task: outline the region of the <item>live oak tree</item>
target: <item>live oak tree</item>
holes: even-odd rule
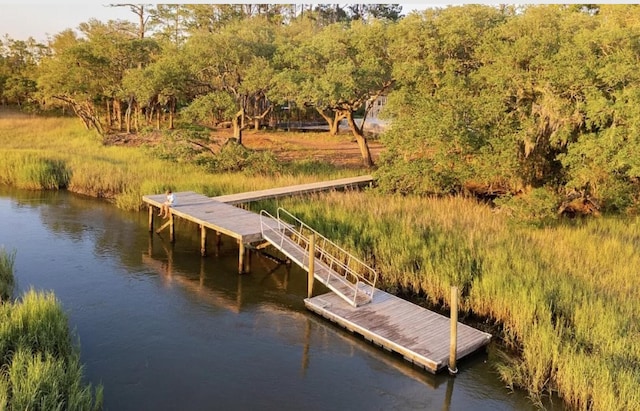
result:
[[[282,72],[277,76],[280,90],[288,90],[291,99],[301,106],[312,106],[329,122],[332,131],[336,131],[337,123],[342,118],[346,119],[350,129],[358,144],[365,166],[370,167],[374,165],[364,131],[364,126],[370,107],[367,103],[389,91],[394,82],[391,73],[391,60],[388,54],[387,22],[377,20],[367,22],[357,21],[346,24],[338,23],[323,27],[311,36],[300,37],[292,44],[283,43],[280,47],[278,57]],[[359,124],[355,119],[355,113],[362,110],[362,120]]]
[[[123,87],[123,81],[126,71],[142,67],[152,61],[154,52],[158,50],[157,44],[152,39],[139,39],[131,34],[131,23],[110,21],[106,25],[94,19],[79,26],[80,31],[85,37],[79,38],[69,30],[54,37],[53,45],[54,53],[42,61],[39,72],[38,85],[43,97],[69,105],[88,128],[95,128],[101,135],[114,126],[119,131],[123,126],[123,117],[126,131],[131,132],[136,106],[135,96],[127,93]]]
[[[6,35],[3,40],[0,40],[0,103],[5,104],[15,104],[22,108],[27,103],[33,103],[36,96],[37,86],[35,78],[37,68],[39,61],[49,53],[49,49],[45,45],[38,42],[34,39],[30,38],[25,41],[13,39]]]
[[[639,78],[636,67],[640,54],[632,39],[638,38],[637,6],[604,6],[593,8],[550,5],[515,9],[471,6],[432,10],[409,16],[394,26],[392,53],[394,76],[399,81],[390,96],[387,113],[394,126],[384,138],[387,149],[378,174],[380,185],[391,191],[421,193],[445,193],[467,191],[483,196],[522,195],[542,189],[555,196],[559,211],[628,210],[637,204],[640,191],[637,156],[631,154],[638,149],[637,116]]]
[[[584,9],[566,14],[567,26],[577,31],[571,43],[565,42],[563,49],[564,60],[575,62],[571,72],[562,77],[557,73],[564,91],[561,96],[572,103],[572,108],[564,120],[571,125],[572,134],[568,135],[566,154],[559,157],[566,174],[565,191],[573,194],[577,193],[582,200],[595,199],[601,209],[617,211],[634,210],[638,203],[640,192],[640,158],[637,154],[640,149],[640,117],[637,110],[640,105],[640,74],[637,69],[640,55],[636,40],[640,35],[639,7],[635,5],[603,5],[595,9]]]
[[[179,101],[186,99],[191,79],[184,57],[177,51],[172,54],[164,54],[157,60],[140,69],[133,69],[128,71],[123,79],[123,86],[126,93],[135,97],[136,107],[140,110],[144,110],[144,116],[149,124],[155,117],[155,128],[159,130],[165,112],[168,116],[167,129],[174,129],[176,113]]]
[[[382,186],[386,189],[403,193],[449,193],[462,191],[467,183],[480,184],[492,190],[490,182],[502,184],[514,166],[509,155],[504,155],[494,144],[493,137],[500,139],[507,135],[508,126],[501,114],[502,106],[495,102],[491,91],[482,88],[482,80],[472,77],[481,65],[476,56],[476,49],[482,44],[485,34],[503,21],[504,17],[499,10],[486,6],[466,6],[431,10],[420,13],[413,13],[400,21],[391,32],[390,56],[393,61],[393,76],[397,81],[386,108],[387,115],[391,122],[391,130],[383,136],[387,151],[382,160],[378,175]],[[496,176],[496,168],[506,170],[506,176]],[[484,161],[491,165],[478,174],[478,167],[483,167]]]
[[[236,109],[232,119],[234,136],[241,145],[242,141],[242,130],[249,125],[246,119],[257,122],[271,110],[265,99],[266,93],[270,86],[273,73],[270,67],[270,61],[274,51],[273,39],[275,25],[264,17],[254,17],[245,20],[229,23],[216,32],[198,31],[189,38],[185,47],[191,64],[190,70],[193,74],[199,90],[195,97],[204,96],[211,93],[227,93],[233,100]],[[212,99],[209,101],[225,101],[220,99]],[[229,107],[221,107],[226,112]]]
[[[524,196],[541,189],[558,201],[560,211],[575,206],[575,200],[599,210],[635,210],[640,202],[640,133],[638,60],[639,14],[637,5],[460,6],[425,10],[393,21],[394,7],[381,8],[356,5],[159,5],[144,8],[144,37],[139,23],[90,21],[81,25],[77,36],[71,29],[55,35],[48,45],[4,40],[0,58],[0,91],[3,104],[41,103],[45,109],[59,105],[72,108],[87,127],[94,127],[101,132],[142,130],[143,123],[173,128],[175,116],[209,125],[231,122],[239,142],[243,128],[260,126],[272,110],[292,105],[322,114],[334,134],[345,118],[360,148],[365,165],[373,165],[362,123],[355,118],[367,116],[368,102],[384,94],[389,102],[383,111],[392,126],[382,137],[386,147],[377,175],[380,186],[391,191],[418,194],[468,192],[483,196]]]

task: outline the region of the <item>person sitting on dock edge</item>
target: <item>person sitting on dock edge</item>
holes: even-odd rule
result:
[[[161,206],[158,216],[165,218],[169,218],[169,212],[170,212],[169,208],[175,205],[176,201],[175,200],[175,196],[172,192],[171,190],[167,190],[166,193],[166,200]]]

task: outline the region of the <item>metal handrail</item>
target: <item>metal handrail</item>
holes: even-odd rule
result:
[[[280,244],[274,244],[282,248],[286,238],[304,249],[307,259],[309,255],[309,235],[314,234],[316,238],[314,255],[329,268],[325,282],[327,284],[332,272],[337,274],[353,286],[354,292],[352,299],[354,306],[359,294],[364,293],[370,300],[373,296],[378,275],[376,271],[362,261],[316,231],[283,208],[278,208],[276,218],[263,209],[260,214],[278,223],[276,227],[266,224],[261,217],[261,229],[264,237],[265,230],[274,231],[279,230]]]

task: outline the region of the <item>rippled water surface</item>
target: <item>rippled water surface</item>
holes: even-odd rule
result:
[[[217,257],[212,249],[209,257],[200,258],[197,227],[184,223],[177,225],[177,242],[172,246],[166,237],[148,234],[146,213],[126,213],[104,202],[61,192],[30,192],[0,189],[0,246],[17,251],[15,269],[19,295],[29,288],[54,291],[78,336],[87,381],[104,386],[105,410],[500,410],[535,410],[523,393],[512,393],[500,382],[485,352],[460,361],[458,377],[429,374],[337,327],[305,309],[306,275],[295,267],[278,266],[268,259],[253,257],[251,275],[237,275],[237,244],[227,237]]]

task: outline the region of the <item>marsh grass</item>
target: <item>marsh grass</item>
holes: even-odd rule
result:
[[[461,306],[465,313],[494,320],[493,332],[503,339],[505,355],[497,371],[508,385],[525,389],[534,403],[541,404],[544,396],[557,392],[572,408],[584,410],[621,410],[640,409],[640,295],[637,273],[640,262],[640,230],[637,219],[602,218],[545,228],[538,228],[516,224],[489,207],[464,198],[429,199],[413,197],[391,197],[370,193],[331,193],[264,204],[265,208],[283,207],[326,236],[375,266],[382,278],[381,287],[422,297],[432,305],[448,305],[451,285],[456,285],[462,289]]]
[[[244,173],[220,172],[211,173],[191,162],[170,161],[157,158],[147,149],[122,146],[104,146],[100,137],[83,129],[81,124],[74,118],[47,118],[24,116],[12,116],[0,111],[0,155],[4,160],[0,165],[0,184],[29,189],[51,189],[66,188],[74,192],[110,200],[122,209],[139,210],[142,206],[142,195],[163,193],[167,187],[177,191],[195,191],[211,196],[264,189],[279,186],[307,183],[325,179],[340,178],[360,174],[357,170],[339,169],[305,162],[293,163],[274,173],[263,173],[264,164],[258,161]]]
[[[79,359],[79,351],[68,326],[68,320],[52,293],[40,293],[30,290],[19,301],[0,305],[0,354],[2,354],[0,365],[0,409],[28,410],[81,410],[102,409],[102,386],[97,387],[94,391],[91,386],[83,383],[83,369]]]

